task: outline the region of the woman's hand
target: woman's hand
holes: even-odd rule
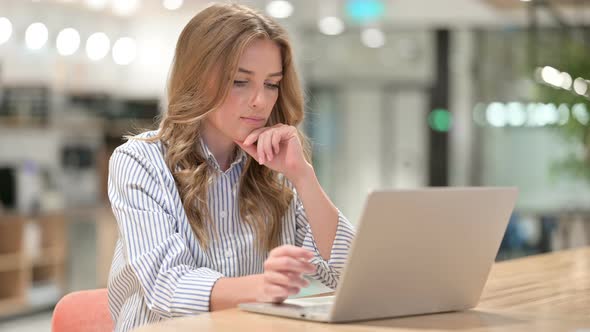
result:
[[[265,127],[254,130],[249,134],[243,142],[235,141],[242,149],[254,158],[257,162],[285,175],[291,182],[296,182],[295,180],[303,175],[311,166],[305,158],[302,146],[295,127],[282,124],[278,124],[271,127]]]
[[[316,269],[314,265],[308,262],[314,255],[312,252],[297,246],[283,245],[272,250],[264,264],[264,270],[259,287],[257,301],[260,302],[266,302],[281,303],[291,295],[299,293],[301,287],[306,287],[309,283],[307,280],[303,279],[302,274],[307,273],[314,273]]]

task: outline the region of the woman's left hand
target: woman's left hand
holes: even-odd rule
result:
[[[278,124],[271,127],[265,127],[254,130],[249,134],[243,142],[235,141],[241,148],[255,159],[258,163],[266,166],[275,171],[282,173],[292,182],[304,174],[311,166],[305,158],[301,142],[297,133],[297,129],[292,126],[282,124]]]

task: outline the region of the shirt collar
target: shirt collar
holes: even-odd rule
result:
[[[204,154],[207,158],[207,159],[214,168],[218,170],[222,170],[221,169],[216,159],[213,154],[210,150],[207,145],[201,137],[199,137],[201,147]],[[245,152],[239,147],[237,147],[237,153],[233,161],[228,169],[228,170],[232,168],[235,164],[240,164],[245,160],[247,156]]]

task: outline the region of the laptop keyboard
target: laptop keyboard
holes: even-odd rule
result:
[[[314,305],[302,307],[308,312],[321,313],[327,313],[331,310],[329,309],[333,306],[330,304],[324,304],[322,305]]]
[[[293,299],[289,299],[283,302],[286,304],[293,305],[301,308],[307,310],[305,311],[310,311],[320,313],[325,313],[329,312],[334,300],[334,296],[324,296],[320,297],[308,298]]]

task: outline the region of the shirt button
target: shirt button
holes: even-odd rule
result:
[[[224,218],[226,217],[227,213],[225,211],[221,211],[220,214],[221,217]]]
[[[229,258],[233,256],[233,254],[231,250],[227,249],[226,251],[225,249],[225,257]]]

